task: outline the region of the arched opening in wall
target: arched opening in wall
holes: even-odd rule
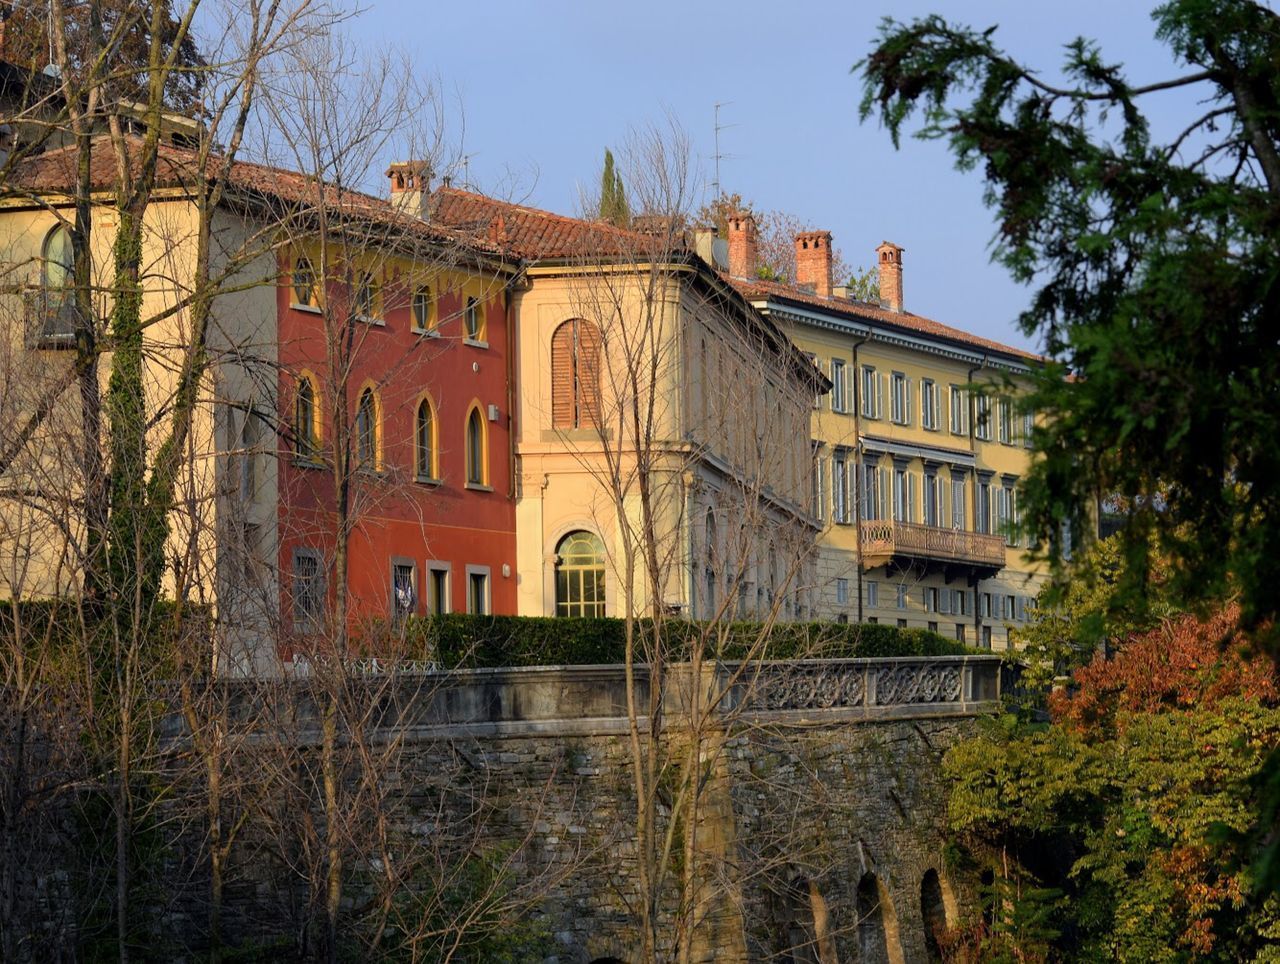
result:
[[[565,536],[557,546],[556,577],[556,615],[564,617],[605,617],[605,561],[604,544],[598,535],[585,531],[575,531]]]
[[[717,558],[719,550],[717,528],[714,510],[708,507],[705,519],[704,544],[704,617],[713,620],[717,611],[717,596],[718,572]]]
[[[939,876],[936,870],[930,868],[922,878],[920,895],[921,913],[927,952],[931,961],[942,961],[942,955],[939,936],[948,926],[947,909]]]
[[[886,890],[875,874],[868,872],[860,880],[856,894],[857,928],[860,963],[865,964],[904,964],[899,938],[896,916]]]
[[[614,956],[608,956],[606,957],[600,957],[592,959],[588,964],[627,964],[622,959]]]
[[[998,897],[996,890],[994,871],[988,868],[982,871],[980,878],[980,893],[982,905],[982,914],[984,922],[989,927],[995,924],[996,916],[996,908]]]

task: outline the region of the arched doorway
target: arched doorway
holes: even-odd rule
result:
[[[874,873],[868,872],[861,878],[856,892],[857,928],[860,963],[865,964],[904,964],[898,933],[897,918],[885,888]]]

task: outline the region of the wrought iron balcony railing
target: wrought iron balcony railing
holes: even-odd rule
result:
[[[1005,563],[1006,541],[1003,536],[886,520],[870,520],[861,522],[861,551],[865,565],[879,565],[896,556],[969,564],[1000,569]]]

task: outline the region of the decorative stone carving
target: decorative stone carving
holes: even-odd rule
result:
[[[838,664],[824,664],[812,665],[797,664],[773,668],[773,672],[762,674],[757,683],[757,695],[752,704],[759,710],[790,710],[823,709],[862,705],[865,697],[864,676],[861,668]]]
[[[876,671],[876,705],[889,705],[956,702],[961,701],[962,691],[961,667],[954,665],[932,665],[926,663],[879,667]]]

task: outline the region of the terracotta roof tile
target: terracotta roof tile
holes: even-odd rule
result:
[[[988,339],[910,312],[896,312],[873,304],[852,299],[835,297],[824,298],[802,288],[777,282],[751,279],[734,278],[722,273],[723,277],[751,301],[779,299],[806,306],[816,307],[840,315],[916,334],[934,337],[972,348],[993,352],[1025,361],[1042,361],[1042,356]]]
[[[238,160],[231,165],[229,182],[240,192],[277,200],[304,209],[323,204],[342,214],[392,225],[428,240],[463,244],[477,252],[500,254],[500,246],[485,235],[457,229],[401,213],[389,201],[362,192],[319,183],[315,178],[296,171]],[[35,193],[70,191],[76,180],[77,150],[73,145],[37,155],[23,162],[10,177],[11,186]],[[157,152],[157,185],[163,187],[191,187],[199,175],[195,150],[162,143]],[[91,151],[90,174],[92,190],[108,191],[114,186],[116,177],[116,155],[106,138],[96,138]],[[135,165],[142,145],[137,137],[128,141]],[[214,173],[218,170],[218,158],[213,158],[207,168]]]

